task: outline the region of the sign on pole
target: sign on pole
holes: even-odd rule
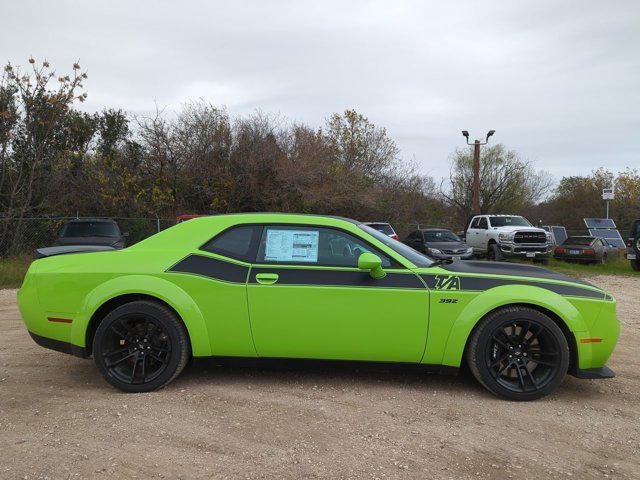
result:
[[[602,199],[605,200],[613,200],[614,198],[614,189],[612,188],[604,188],[602,194]]]

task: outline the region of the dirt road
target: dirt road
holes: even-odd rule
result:
[[[214,367],[210,364],[191,366],[165,390],[149,394],[130,395],[119,393],[102,380],[92,362],[43,349],[32,342],[20,320],[13,291],[0,291],[0,478],[414,478],[640,478],[640,278],[602,276],[588,279],[617,296],[622,327],[621,341],[609,364],[619,375],[613,380],[587,381],[568,377],[557,394],[534,403],[511,403],[494,398],[479,387],[468,373],[452,378],[413,372],[340,370],[332,369],[294,371]]]

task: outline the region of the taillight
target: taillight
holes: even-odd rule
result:
[[[392,238],[396,240],[399,240],[399,238],[397,234],[395,233],[391,235],[391,239]]]
[[[626,242],[626,246],[629,248],[633,247],[632,246],[633,239],[628,239]]]
[[[566,250],[565,249],[561,247],[557,247],[555,250],[555,253],[558,254],[565,254],[566,252]]]
[[[588,255],[595,254],[595,251],[592,249],[585,249],[583,252],[583,253]]]

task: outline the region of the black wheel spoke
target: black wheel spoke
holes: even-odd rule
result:
[[[522,391],[525,392],[526,390],[526,386],[524,378],[521,371],[521,367],[520,365],[516,365],[515,369],[516,368],[520,383],[522,387]]]
[[[136,352],[133,352],[128,355],[125,356],[114,362],[109,365],[109,368],[112,368],[120,364],[126,360],[136,355]]]
[[[490,366],[492,368],[494,368],[499,365],[503,363],[508,357],[508,353],[505,353],[503,356],[493,362]]]
[[[528,375],[531,381],[534,390],[536,390],[539,388],[537,383],[531,372],[527,367],[525,364],[524,368]]]
[[[547,366],[552,367],[557,367],[559,363],[555,362],[551,362],[538,359],[531,358],[530,361],[535,363],[538,364]]]
[[[140,359],[140,357],[138,356],[136,356],[131,373],[130,379],[130,383],[134,383],[136,368]]]
[[[111,358],[111,357],[116,355],[131,351],[129,347],[126,347],[121,349],[109,352],[103,353],[103,357],[106,358]]]

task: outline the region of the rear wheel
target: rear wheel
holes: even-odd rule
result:
[[[632,260],[630,261],[632,269],[635,271],[640,271],[640,261],[638,260]]]
[[[471,370],[478,381],[493,394],[512,400],[524,401],[537,399],[552,392],[560,385],[566,374],[569,362],[569,348],[563,333],[555,322],[542,313],[527,307],[514,306],[501,309],[489,314],[478,326],[470,339],[466,355]]]
[[[158,303],[150,301],[135,301],[121,306],[109,313],[98,326],[93,343],[93,352],[95,363],[106,380],[116,387],[126,392],[145,392],[155,390],[164,386],[178,376],[185,366],[190,356],[190,350],[186,331],[182,323],[170,309]]]

